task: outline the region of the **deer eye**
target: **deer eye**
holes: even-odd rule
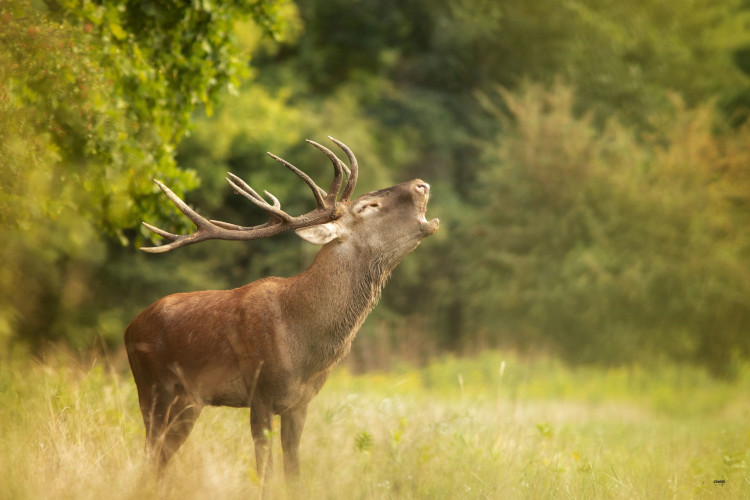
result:
[[[364,205],[360,207],[357,211],[358,215],[368,211],[373,210],[374,210],[380,207],[380,203],[378,202],[371,202],[369,203]]]

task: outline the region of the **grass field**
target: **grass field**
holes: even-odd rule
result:
[[[443,358],[420,370],[404,366],[391,372],[354,376],[339,368],[311,405],[301,448],[302,479],[297,498],[355,499],[558,498],[593,499],[750,498],[750,372],[745,368],[733,383],[715,380],[695,368],[665,366],[655,370],[635,369],[569,368],[549,358],[526,359],[507,353],[489,352],[472,359]],[[149,499],[226,499],[259,496],[247,409],[207,408],[190,437],[159,483],[147,472],[142,455],[144,434],[134,385],[121,360],[113,364],[100,360],[83,365],[60,356],[44,364],[30,361],[6,361],[0,367],[0,499]],[[276,435],[274,452],[277,468],[270,492],[277,498],[292,498],[282,480],[280,446]]]

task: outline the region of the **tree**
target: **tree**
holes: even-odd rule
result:
[[[555,116],[581,137],[559,134],[554,143],[536,142],[534,149],[548,161],[565,160],[573,178],[554,177],[554,164],[546,174],[568,187],[566,203],[574,203],[575,173],[593,161],[602,171],[609,160],[604,137],[616,136],[619,141],[612,168],[625,170],[630,154],[642,154],[644,164],[656,165],[655,150],[673,116],[675,94],[691,109],[713,100],[721,101],[747,86],[748,80],[731,56],[748,41],[741,1],[693,3],[689,10],[658,2],[526,1],[443,0],[439,1],[369,2],[337,1],[306,1],[299,6],[304,29],[299,37],[256,55],[260,76],[246,92],[257,93],[257,87],[288,96],[290,116],[302,112],[298,128],[343,132],[348,143],[366,145],[362,155],[395,181],[420,176],[432,183],[434,195],[430,210],[441,218],[441,230],[415,261],[398,270],[379,307],[361,334],[382,318],[395,325],[410,316],[418,317],[427,335],[443,348],[453,349],[496,342],[497,337],[527,338],[539,345],[557,345],[558,335],[569,334],[571,359],[595,359],[600,346],[592,346],[585,356],[573,348],[579,318],[562,330],[555,324],[527,322],[530,312],[511,308],[519,299],[505,285],[502,264],[494,257],[484,262],[478,258],[493,254],[502,224],[485,207],[506,208],[495,199],[506,190],[510,201],[538,189],[535,176],[526,177],[521,159],[513,159],[513,187],[488,178],[498,174],[498,151],[509,141],[520,149],[522,142],[505,136],[517,134],[515,118],[502,119],[482,107],[483,96],[491,95],[499,83],[513,95],[529,81],[551,86],[561,77],[577,90],[569,99],[570,109]],[[576,209],[543,205],[547,235],[552,235],[556,224],[571,224],[570,233],[553,244],[585,247],[583,226],[586,201]],[[617,200],[626,208],[646,201],[614,190],[614,181],[603,178],[588,190],[610,204]],[[527,278],[546,273],[547,262],[557,262],[557,248],[550,243],[537,249],[549,258],[528,259]],[[570,310],[570,289],[562,288],[545,298],[547,306]],[[577,157],[557,158],[566,147],[563,138],[582,148]],[[631,343],[635,323],[627,323],[618,339]],[[484,306],[476,308],[475,279],[481,279]],[[530,215],[516,206],[507,213],[527,222]],[[261,261],[271,261],[278,248],[271,242]],[[663,219],[671,209],[659,205],[652,212]],[[487,298],[505,295],[507,310]],[[627,350],[611,345],[608,353],[628,355]],[[481,224],[480,236],[464,230]],[[596,310],[598,295],[591,294],[591,309]],[[568,273],[584,273],[584,269],[570,266]],[[608,121],[614,116],[620,132]]]
[[[194,173],[177,168],[173,154],[198,106],[209,112],[223,91],[238,84],[247,67],[232,32],[234,20],[250,16],[272,33],[276,30],[278,1],[204,3],[104,1],[100,2],[48,1],[44,8],[19,0],[0,3],[0,64],[3,74],[0,90],[0,174],[5,180],[0,188],[1,228],[8,242],[0,251],[3,264],[1,276],[0,337],[18,336],[36,343],[45,338],[83,339],[80,321],[85,301],[92,299],[88,285],[92,274],[107,258],[106,236],[140,242],[139,222],[142,216],[184,230],[186,225],[173,208],[156,196],[151,179],[158,176],[180,193],[198,185]]]
[[[718,374],[731,375],[737,361],[750,355],[747,332],[750,327],[750,240],[743,229],[750,215],[750,171],[747,166],[748,128],[716,135],[713,130],[722,120],[711,106],[688,108],[676,98],[670,115],[657,117],[660,132],[642,142],[632,130],[611,119],[601,132],[594,127],[591,115],[577,116],[573,89],[559,84],[550,90],[534,84],[516,93],[500,91],[509,112],[501,116],[507,127],[494,151],[496,167],[483,173],[479,197],[484,207],[466,239],[472,242],[471,262],[466,262],[467,281],[463,290],[473,327],[511,336],[511,344],[551,348],[575,362],[658,362],[665,357],[704,364]]]

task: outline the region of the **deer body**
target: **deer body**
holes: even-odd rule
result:
[[[285,472],[291,476],[299,472],[298,448],[308,404],[321,388],[333,366],[349,352],[354,335],[377,302],[381,290],[394,267],[426,237],[438,229],[438,219],[427,222],[424,215],[430,187],[419,179],[364,195],[354,201],[342,200],[333,206],[330,222],[315,223],[296,230],[301,237],[322,247],[310,268],[291,278],[266,278],[232,290],[175,294],[160,299],[143,311],[126,329],[125,342],[138,393],[150,450],[162,468],[189,434],[204,405],[251,407],[251,427],[256,449],[256,464],[261,482],[271,469],[269,432],[274,413],[281,415],[281,434]],[[353,166],[348,179],[356,178],[356,161],[346,148]],[[179,245],[191,236],[169,235]],[[210,221],[222,228],[233,225]],[[320,198],[329,197],[321,189]]]

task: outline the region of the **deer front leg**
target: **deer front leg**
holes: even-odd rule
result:
[[[251,406],[251,430],[253,438],[256,457],[256,468],[259,480],[262,488],[266,487],[272,474],[272,453],[271,451],[272,439],[271,435],[273,414],[269,406],[256,402]]]
[[[293,479],[299,475],[299,448],[300,440],[306,417],[307,405],[300,407],[291,409],[281,414],[281,439],[284,462],[284,472],[287,480]]]

